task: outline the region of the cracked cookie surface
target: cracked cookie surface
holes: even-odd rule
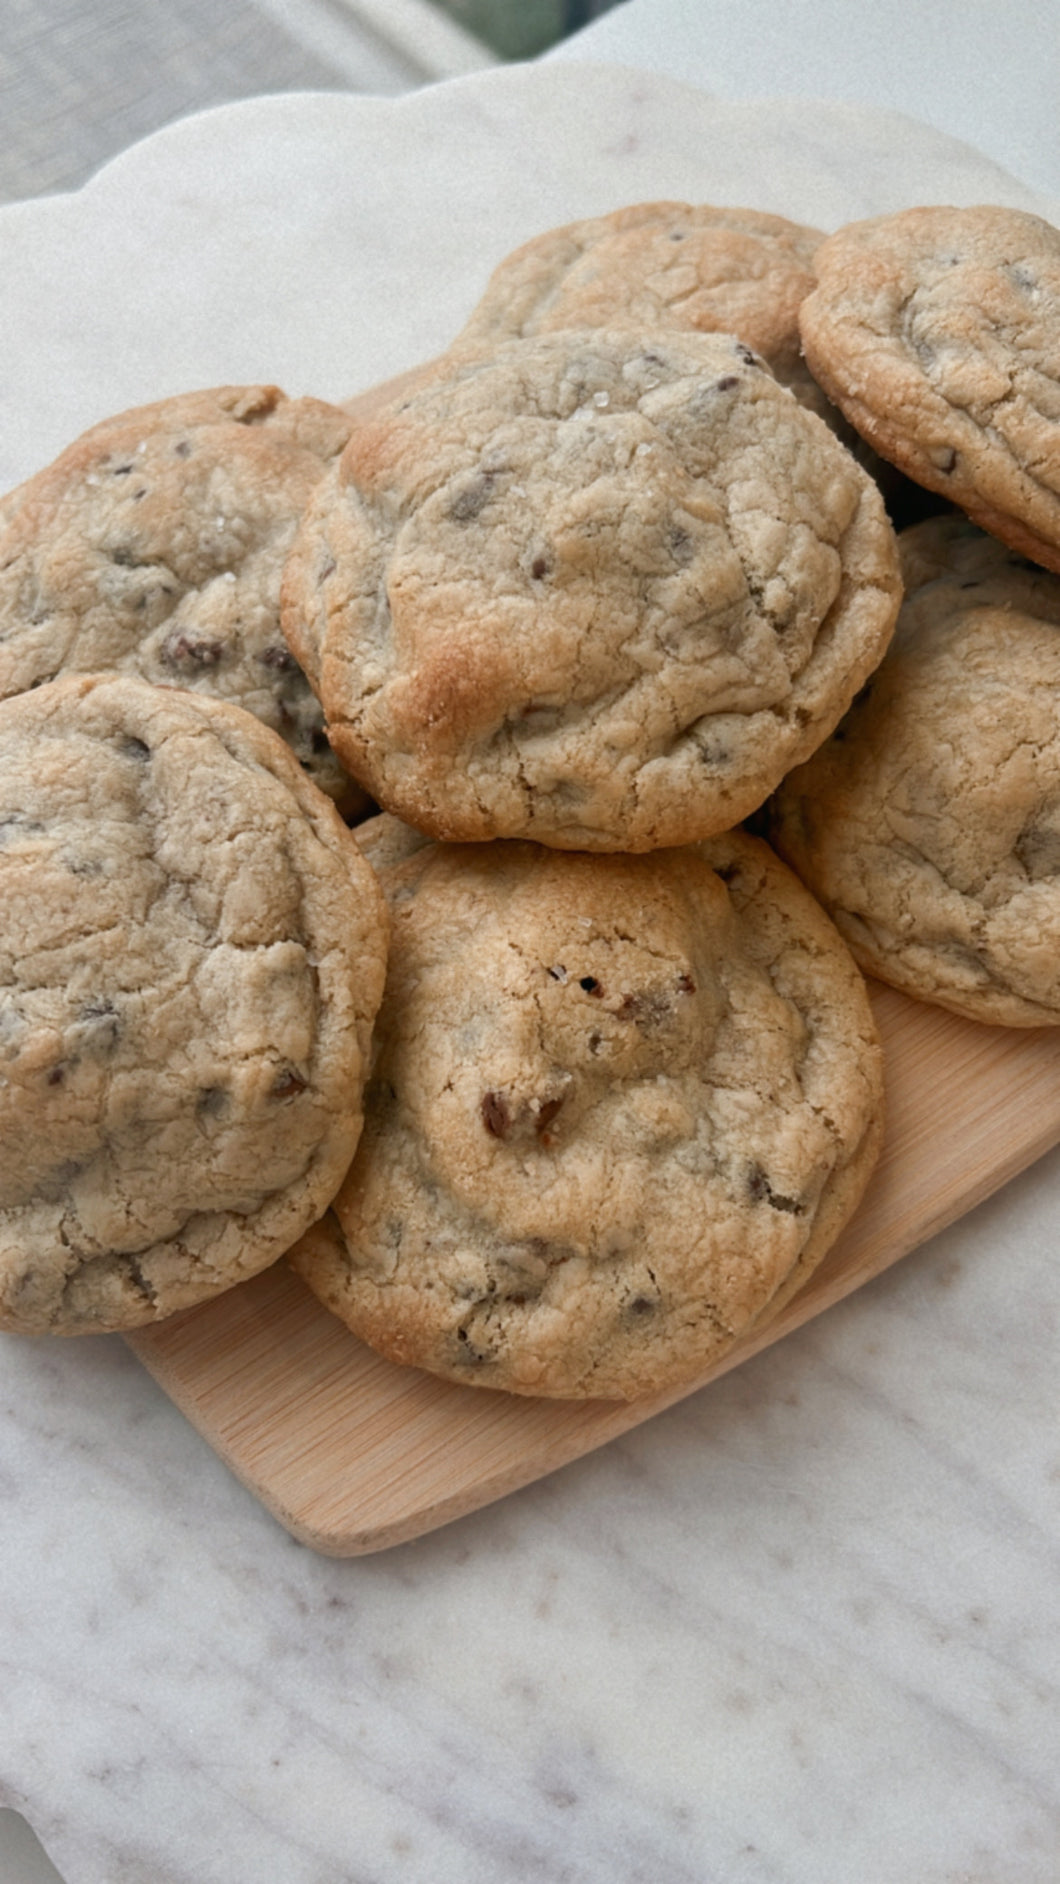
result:
[[[646,343],[630,332],[567,332],[446,357],[424,384],[361,425],[311,501],[283,577],[283,629],[321,697],[335,750],[379,804],[440,839],[528,836],[560,848],[639,851],[691,841],[732,827],[826,736],[882,653],[892,631],[900,595],[895,542],[877,489],[822,423],[801,407],[748,348],[728,335],[661,334]]]
[[[458,337],[457,346],[490,344],[573,328],[629,326],[646,335],[660,329],[733,333],[761,356],[802,405],[823,419],[880,487],[892,519],[911,522],[928,513],[924,493],[868,447],[812,375],[803,357],[797,309],[816,284],[812,260],[826,233],[766,212],[737,207],[661,201],[636,205],[544,232],[514,251],[496,266],[483,296]]]
[[[786,778],[771,806],[771,832],[776,845],[829,911],[862,967],[908,992],[978,1020],[1018,1027],[1060,1023],[1060,579],[1030,564],[963,518],[948,516],[917,526],[899,538],[908,591],[889,654],[835,734],[811,760]]]
[[[807,362],[816,377],[865,439],[916,482],[958,504],[979,524],[1022,553],[1051,569],[1060,571],[1060,231],[1030,213],[999,207],[938,207],[915,208],[849,225],[824,242],[814,258],[819,285],[800,305],[799,320]]]
[[[348,438],[351,421],[342,410],[312,398],[288,399],[273,386],[237,386],[183,394],[104,419],[0,504],[0,698],[25,691],[66,672],[118,672],[160,684],[198,690],[238,704],[281,734],[315,783],[350,817],[364,808],[363,794],[342,769],[328,745],[318,702],[283,638],[278,619],[282,564],[311,491]]]
[[[548,230],[524,244],[498,263],[482,297],[459,336],[458,345],[488,343],[568,329],[632,326],[649,333],[657,327],[735,334],[765,359],[776,377],[822,417],[828,404],[802,361],[797,308],[815,284],[812,259],[826,232],[775,215],[746,208],[659,201],[640,204]]]
[[[827,918],[765,844],[737,832],[688,849],[640,857],[565,855],[526,843],[446,847],[382,816],[361,829],[391,907],[393,941],[362,1144],[333,1206],[341,1231],[314,1230],[288,1257],[325,1304],[382,1353],[466,1383],[546,1396],[628,1398],[694,1377],[805,1281],[856,1204],[878,1152],[882,1103],[880,1054],[863,981]]]
[[[385,973],[386,911],[373,874],[332,804],[309,783],[284,743],[250,715],[221,702],[124,678],[67,677],[0,704],[0,1177],[0,1327],[26,1333],[71,1333],[135,1326],[215,1294],[275,1260],[325,1208],[345,1173],[357,1141],[371,1025]]]

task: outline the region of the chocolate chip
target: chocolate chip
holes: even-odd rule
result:
[[[1041,881],[1060,876],[1060,824],[1032,821],[1023,828],[1014,846],[1014,854],[1031,881]]]
[[[16,812],[0,817],[0,848],[18,837],[28,837],[43,834],[46,826],[40,821]]]
[[[694,980],[690,974],[686,973],[682,973],[677,978],[676,985],[679,992],[691,994],[696,992],[696,985]]]
[[[539,1137],[545,1134],[564,1104],[563,1095],[543,1102],[537,1115],[536,1130]]]
[[[748,1191],[753,1201],[765,1201],[775,1210],[792,1214],[801,1214],[804,1207],[799,1200],[774,1191],[765,1172],[760,1165],[754,1164],[751,1169],[748,1179]]]
[[[113,1002],[108,997],[98,997],[82,1005],[79,1011],[78,1020],[82,1026],[88,1029],[87,1042],[83,1037],[81,1043],[87,1050],[97,1054],[106,1054],[114,1048],[122,1030],[120,1018]]]
[[[715,391],[727,391],[737,387],[740,383],[739,375],[729,374],[724,376],[715,383]]]
[[[289,648],[281,644],[275,644],[264,650],[257,658],[262,664],[271,669],[284,672],[296,669],[297,663]]]
[[[540,555],[535,557],[531,565],[531,576],[536,580],[541,580],[549,573],[549,563],[545,557]]]
[[[298,1095],[307,1089],[307,1082],[296,1072],[292,1069],[285,1069],[278,1074],[273,1083],[270,1096],[279,1099],[287,1099]]]
[[[157,1291],[136,1255],[129,1253],[123,1253],[119,1260],[129,1280],[145,1302],[154,1305],[157,1300]]]
[[[76,1160],[70,1159],[60,1163],[38,1181],[36,1187],[36,1195],[42,1202],[51,1203],[57,1202],[67,1192],[70,1185],[80,1174],[85,1167]]]
[[[511,1115],[506,1097],[502,1091],[490,1090],[483,1094],[480,1104],[480,1112],[485,1129],[493,1137],[502,1140],[508,1136],[512,1125]]]
[[[645,1032],[651,1032],[664,1024],[670,1017],[672,1010],[670,999],[659,990],[644,990],[625,994],[618,1010],[618,1017],[632,1022]]]
[[[487,1363],[491,1358],[489,1351],[475,1345],[466,1327],[460,1327],[457,1332],[457,1337],[460,1347],[458,1358],[466,1364],[476,1366]]]
[[[190,441],[182,438],[175,443],[173,449],[176,456],[185,459],[191,455],[192,447]]]
[[[108,997],[102,996],[93,999],[83,1005],[80,1010],[79,1019],[92,1021],[104,1019],[109,1020],[117,1014],[114,1004]]]
[[[473,483],[468,486],[453,499],[449,508],[449,517],[453,522],[463,523],[475,520],[491,498],[496,483],[497,472],[487,471],[480,474]]]
[[[582,990],[594,996],[600,996],[604,993],[602,986],[595,977],[588,975],[579,979],[579,985]]]
[[[729,762],[730,752],[728,744],[715,733],[707,729],[701,735],[698,742],[698,758],[700,763],[711,767],[724,766]]]
[[[168,665],[174,667],[212,668],[218,666],[224,657],[225,645],[216,639],[201,639],[184,632],[174,632],[166,640],[161,649],[161,659]]]

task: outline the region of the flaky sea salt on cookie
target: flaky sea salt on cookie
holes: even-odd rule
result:
[[[819,285],[800,305],[799,320],[807,361],[817,379],[871,445],[912,479],[951,500],[989,531],[1044,566],[1060,571],[1060,231],[1032,214],[1008,207],[920,207],[848,225],[825,242],[814,257]]]
[[[785,780],[772,806],[772,833],[779,848],[827,908],[862,966],[897,987],[977,1020],[1021,1027],[1060,1023],[1060,579],[1033,566],[962,518],[948,517],[920,525],[900,538],[908,591],[892,649],[830,742]]]
[[[284,574],[284,631],[322,698],[332,744],[378,803],[438,838],[530,837],[559,848],[638,851],[686,842],[732,827],[826,736],[885,649],[900,597],[895,541],[877,489],[822,423],[802,409],[749,349],[730,335],[568,332],[447,356],[427,382],[360,426],[312,499]]]
[[[361,1147],[333,1206],[343,1234],[315,1232],[289,1258],[325,1304],[382,1353],[463,1382],[533,1395],[628,1398],[696,1377],[809,1276],[858,1200],[879,1149],[881,1059],[864,985],[846,949],[817,905],[765,845],[740,833],[644,857],[563,855],[528,843],[441,847],[385,817],[362,828],[392,909],[392,949]]]
[[[815,411],[827,404],[801,358],[797,307],[815,285],[812,261],[825,232],[769,213],[738,207],[654,200],[545,231],[501,260],[459,338],[459,344],[482,344],[575,328],[635,326],[643,333],[663,328],[736,334],[764,358],[775,375]]]
[[[890,515],[909,522],[925,514],[924,493],[871,451],[814,378],[803,357],[798,318],[799,305],[817,284],[812,261],[825,232],[765,212],[739,207],[660,201],[638,204],[541,233],[503,259],[494,270],[484,294],[459,336],[457,345],[494,345],[501,340],[580,328],[633,327],[643,336],[661,330],[733,333],[756,351],[803,405],[820,416],[857,457],[882,490]]]
[[[345,445],[352,423],[344,411],[313,398],[289,399],[273,386],[230,386],[182,394],[108,418],[83,435],[0,505],[0,698],[29,690],[64,673],[117,672],[172,686],[195,689],[242,706],[283,736],[309,775],[350,817],[364,806],[363,795],[340,767],[326,740],[319,704],[283,638],[279,623],[279,576],[297,524],[314,486]]]
[[[67,677],[0,704],[0,1328],[27,1333],[75,1333],[143,1324],[215,1294],[276,1260],[327,1207],[357,1146],[372,1021],[382,992],[388,918],[373,874],[331,803],[309,783],[283,741],[242,710],[204,697],[124,678]]]

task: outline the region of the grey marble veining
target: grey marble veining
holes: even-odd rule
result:
[[[1058,1422],[1060,1151],[932,1244],[775,1348],[602,1451],[446,1529],[378,1557],[330,1562],[296,1545],[233,1478],[115,1338],[55,1343],[0,1337],[0,1802],[24,1811],[70,1884],[770,1884],[1057,1884],[1060,1848],[1060,1426]],[[494,258],[534,228],[622,200],[663,193],[759,203],[824,223],[925,192],[1038,201],[972,151],[885,115],[788,109],[767,117],[632,74],[554,66],[463,81],[402,100],[264,99],[182,125],[119,160],[79,197],[0,211],[6,481],[27,473],[90,417],[163,391],[235,376],[340,396],[445,344]]]

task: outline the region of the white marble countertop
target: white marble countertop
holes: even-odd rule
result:
[[[229,1474],[116,1338],[51,1343],[0,1338],[0,1801],[26,1813],[69,1884],[819,1884],[1051,1884],[1060,1873],[1058,1330],[1060,1149],[931,1245],[786,1341],[610,1447],[453,1526],[378,1557],[330,1562],[294,1543]],[[1040,201],[973,151],[914,124],[842,107],[745,109],[632,74],[558,61],[530,71],[491,73],[395,101],[320,96],[256,101],[174,128],[117,161],[82,195],[0,211],[1,486],[23,476],[103,410],[229,376],[339,397],[444,345],[498,255],[535,227],[654,193],[754,203],[825,224],[915,199]]]
[[[725,99],[810,98],[892,108],[975,145],[1030,184],[1056,197],[1060,192],[1060,17],[1050,0],[938,0],[918,7],[892,0],[709,0],[625,0],[582,32],[556,46],[549,58],[620,61],[694,83]]]

